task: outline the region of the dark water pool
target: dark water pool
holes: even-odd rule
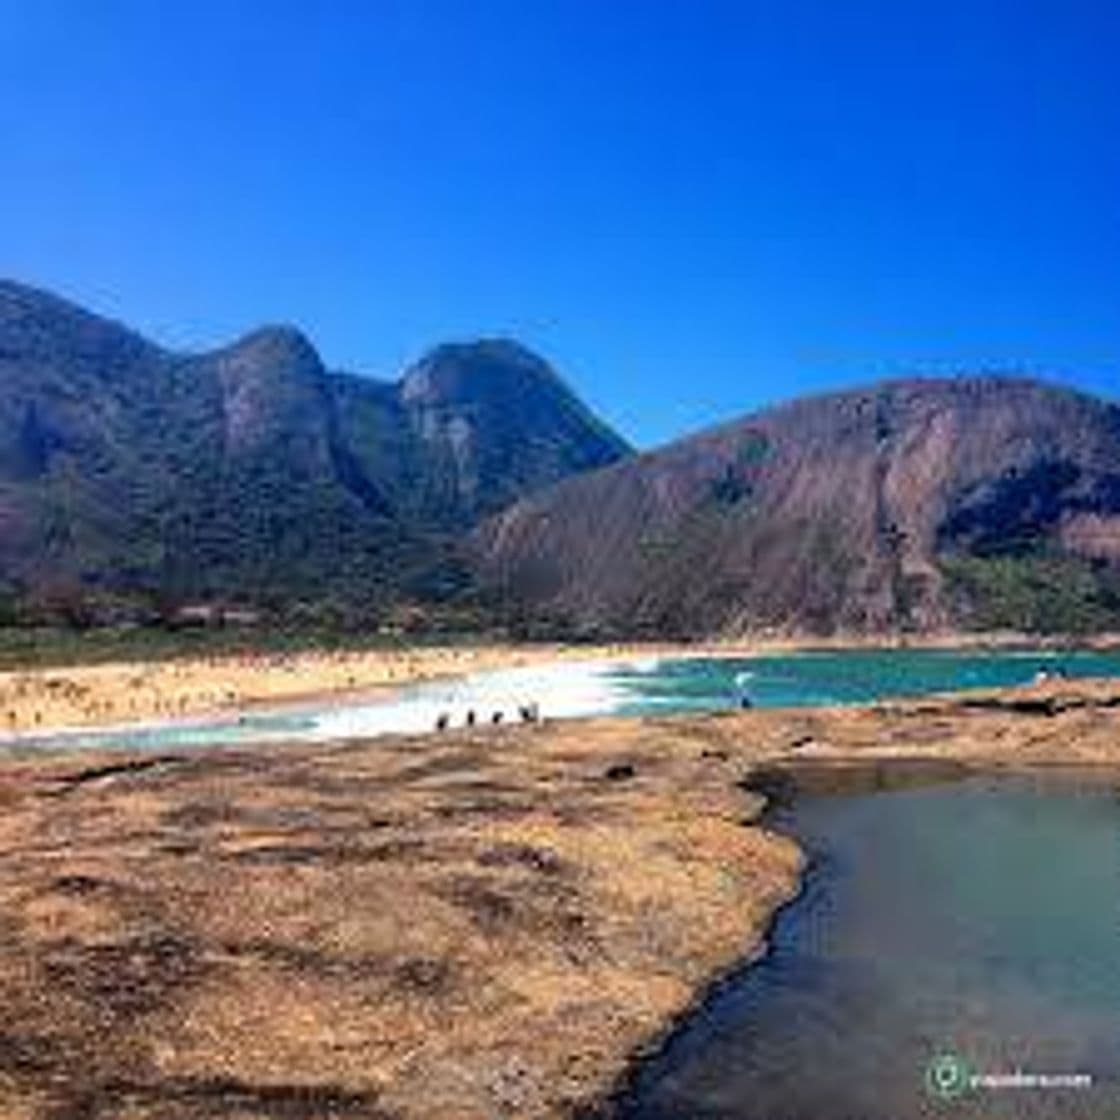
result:
[[[631,1092],[612,1115],[630,1120],[740,1118],[752,1120],[907,1120],[912,1117],[1013,1118],[1120,1118],[1120,794],[1109,780],[1069,774],[1045,778],[923,776],[920,783],[885,781],[881,771],[843,793],[803,790],[771,820],[800,839],[813,860],[802,897],[780,914],[768,958],[725,983],[637,1075]],[[1002,1087],[971,1087],[968,1076],[1014,1074],[1091,1077],[1090,1087]],[[941,1083],[930,1081],[930,1063],[950,1054],[958,1064],[940,1067]]]

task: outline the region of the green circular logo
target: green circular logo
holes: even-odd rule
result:
[[[966,1063],[953,1053],[945,1053],[937,1056],[927,1066],[925,1080],[927,1088],[931,1094],[944,1100],[951,1100],[963,1094],[969,1087],[970,1072]]]

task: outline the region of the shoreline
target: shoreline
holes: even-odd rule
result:
[[[190,1085],[214,1084],[254,1116],[252,1101],[304,1102],[308,1117],[348,1099],[354,1116],[453,1117],[600,1115],[625,1075],[699,1005],[719,981],[760,959],[777,913],[803,885],[804,855],[792,840],[767,830],[759,772],[797,764],[832,767],[962,766],[969,769],[1120,768],[1120,682],[1102,679],[891,702],[860,708],[780,710],[582,720],[422,737],[193,751],[69,753],[0,763],[1,899],[14,933],[0,959],[0,989],[29,1060],[22,1067],[0,1066],[0,1096],[31,1112],[133,1086],[125,1103],[139,1117],[191,1116]]]
[[[576,1120],[612,1120],[632,1113],[625,1111],[642,1098],[642,1079],[648,1067],[662,1064],[674,1046],[703,1020],[726,995],[749,981],[752,971],[772,957],[776,928],[811,891],[821,889],[813,880],[821,876],[836,876],[836,870],[822,866],[819,857],[829,849],[819,849],[815,857],[794,828],[777,828],[775,833],[797,844],[803,855],[802,868],[791,895],[774,905],[762,938],[753,951],[716,973],[698,990],[688,1006],[668,1020],[648,1040],[631,1054],[610,1088],[575,1113]],[[1044,781],[1051,781],[1054,770],[1069,778],[1088,778],[1093,782],[1120,779],[1120,758],[1071,765],[1041,759],[999,766],[994,762],[970,762],[953,769],[942,765],[930,769],[913,784],[966,782],[983,776],[996,778],[1044,776]],[[844,773],[867,777],[882,766],[891,772],[911,759],[895,758],[877,759],[848,757],[821,763],[797,759],[783,759],[774,766],[778,771]],[[792,809],[794,801],[809,791],[798,790],[779,801],[768,799],[756,823],[768,828],[774,817]],[[889,792],[870,783],[857,791],[866,794]],[[848,790],[833,791],[833,796],[851,796]]]
[[[1112,782],[1120,780],[1120,740],[1113,755],[1096,755],[1072,763],[1067,759],[1045,754],[1024,759],[995,752],[962,758],[940,755],[883,753],[870,749],[863,753],[838,753],[829,757],[782,754],[755,763],[740,783],[745,790],[764,799],[751,824],[766,829],[810,789],[797,787],[780,795],[765,786],[775,776],[812,777],[828,782],[842,776],[856,779],[856,793],[885,792],[884,788],[867,779],[917,765],[902,785],[963,781],[984,776],[1002,777],[1061,776]],[[687,1006],[667,1019],[650,1038],[629,1054],[612,1084],[574,1113],[576,1120],[611,1120],[634,1099],[644,1068],[661,1059],[689,1025],[726,991],[743,982],[756,966],[768,959],[773,950],[773,933],[782,916],[805,897],[812,876],[821,871],[795,831],[774,827],[774,833],[796,844],[802,858],[799,873],[788,896],[777,901],[754,945],[743,956],[715,972],[694,994]],[[1120,707],[1120,685],[1106,680],[1088,681],[1093,701]],[[1014,689],[976,690],[976,695],[995,700],[1042,691],[1036,685]],[[931,697],[936,701],[952,704],[960,693]],[[833,796],[848,796],[847,789],[834,789]]]
[[[573,1113],[574,1120],[610,1120],[635,1094],[643,1068],[659,1059],[694,1018],[699,1015],[723,992],[741,982],[751,970],[769,957],[773,950],[773,934],[780,917],[805,896],[809,878],[814,872],[813,862],[796,836],[775,829],[773,833],[796,845],[800,860],[798,870],[787,894],[775,902],[753,943],[742,956],[719,968],[701,985],[696,988],[687,1004],[660,1024],[654,1033],[625,1057],[618,1073],[607,1088],[594,1095]],[[752,823],[767,829],[766,819],[772,812],[773,804],[767,798]]]
[[[660,1026],[656,1033],[629,1055],[611,1086],[573,1114],[577,1120],[614,1120],[642,1098],[642,1079],[649,1067],[662,1064],[678,1041],[697,1028],[727,994],[750,980],[751,971],[772,957],[776,926],[812,891],[821,889],[814,880],[821,876],[835,877],[836,871],[819,861],[828,849],[809,850],[794,827],[780,827],[774,832],[798,845],[803,857],[802,867],[791,895],[775,904],[761,938],[752,951],[713,974],[684,1009]],[[1113,787],[1120,778],[1120,757],[1112,759],[1081,762],[1075,765],[1042,759],[997,764],[995,760],[966,762],[955,768],[941,765],[909,777],[903,786],[963,782],[979,778],[1040,777],[1049,784],[1056,770],[1063,778],[1104,782]],[[823,762],[787,758],[778,761],[774,769],[798,774],[805,770],[822,772],[816,776],[852,775],[862,779],[876,778],[881,767],[892,773],[912,758],[859,758],[848,756]],[[762,828],[771,826],[775,817],[790,811],[797,799],[814,790],[800,788],[777,799],[769,796],[756,821]],[[871,780],[853,790],[833,790],[834,797],[890,792]]]
[[[498,646],[478,647],[420,647],[398,651],[362,650],[208,657],[152,662],[129,661],[0,672],[0,738],[14,743],[19,735],[39,736],[85,730],[134,728],[149,722],[155,724],[235,716],[238,712],[356,697],[384,698],[415,684],[463,678],[478,673],[554,663],[627,660],[658,655],[671,647],[601,646]]]
[[[943,634],[880,636],[839,635],[833,638],[763,636],[692,643],[626,643],[582,646],[566,644],[408,647],[395,650],[360,649],[210,656],[5,670],[0,673],[0,750],[44,737],[78,735],[84,732],[133,732],[236,718],[239,714],[320,705],[330,702],[383,701],[416,684],[462,680],[474,675],[538,666],[578,663],[622,664],[635,661],[745,658],[849,650],[1016,651],[1043,653],[1077,649],[1104,651],[1120,648],[1120,635],[1100,635],[1085,639],[1036,637],[1008,632],[979,634],[948,632]]]

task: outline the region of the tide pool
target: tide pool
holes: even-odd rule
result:
[[[661,1052],[638,1071],[630,1092],[610,1114],[618,1120],[919,1120],[938,1117],[984,1120],[1111,1120],[1120,1115],[1120,807],[1115,780],[1097,774],[910,779],[885,789],[890,763],[869,774],[865,793],[846,780],[842,793],[797,791],[768,821],[796,838],[812,860],[802,895],[778,915],[768,956],[722,984],[675,1032]],[[1029,1077],[1079,1077],[1078,1087],[1028,1087]],[[1001,1089],[971,1083],[973,1077],[1010,1079]]]

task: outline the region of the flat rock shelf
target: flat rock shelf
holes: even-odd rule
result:
[[[611,1099],[638,1057],[652,1052],[719,979],[761,951],[774,912],[798,890],[805,859],[797,844],[759,822],[766,797],[743,785],[750,774],[803,758],[838,767],[883,763],[884,782],[902,760],[1013,770],[1078,763],[1112,769],[1120,758],[1120,685],[1104,680],[850,708],[574,721],[404,737],[202,751],[91,751],[9,758],[0,765],[0,1099],[5,1117],[93,1118],[419,1117],[569,1116]]]

